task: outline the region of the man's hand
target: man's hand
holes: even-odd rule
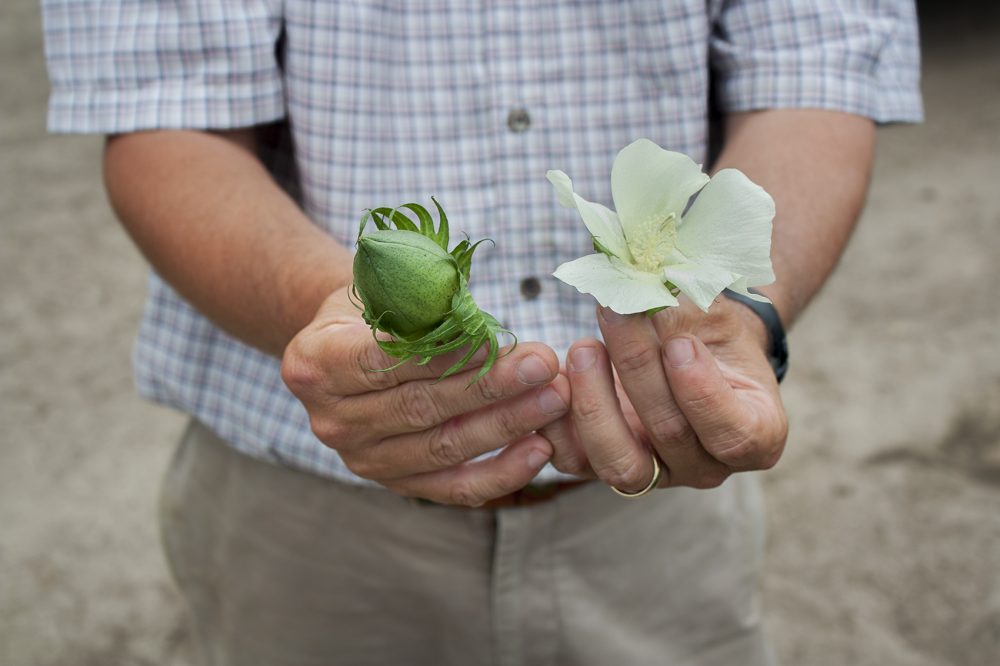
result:
[[[603,309],[597,314],[608,348],[593,340],[579,342],[570,350],[566,370],[572,386],[572,413],[543,432],[555,447],[553,465],[576,475],[593,474],[624,491],[641,490],[654,474],[649,450],[656,451],[668,468],[662,485],[717,486],[733,471],[770,468],[782,453],[787,433],[787,421],[772,370],[763,351],[767,342],[764,326],[748,308],[720,296],[706,315],[682,299],[682,307],[665,309],[650,320],[643,315],[617,317]],[[777,281],[763,289],[775,302],[787,330],[835,266],[863,204],[873,158],[874,124],[867,118],[832,111],[805,109],[775,109],[729,114],[725,120],[725,144],[713,170],[736,167],[769,192],[776,202],[771,254]],[[620,379],[619,401],[612,364]]]
[[[543,432],[556,448],[552,463],[561,471],[584,476],[596,474],[604,482],[628,493],[643,489],[654,476],[650,452],[654,450],[666,466],[660,486],[689,486],[706,489],[720,485],[732,472],[771,468],[780,457],[787,435],[787,421],[772,368],[763,352],[768,336],[754,314],[740,304],[720,296],[706,315],[682,298],[682,307],[665,309],[651,319],[642,314],[622,316],[602,307],[597,314],[607,347],[596,340],[579,341],[569,351],[566,371],[572,387],[572,412]]]
[[[553,351],[541,343],[522,343],[501,357],[487,375],[470,386],[470,381],[484,357],[483,353],[461,373],[437,382],[437,378],[459,357],[439,357],[422,367],[411,361],[389,371],[380,371],[399,362],[381,351],[344,288],[333,293],[320,308],[314,320],[292,340],[283,357],[282,378],[309,411],[313,432],[328,446],[338,451],[345,464],[357,475],[378,482],[397,494],[429,499],[440,503],[477,506],[526,486],[553,454],[549,441],[534,432],[566,414],[570,391],[568,380],[558,374],[558,360]],[[500,454],[482,461],[468,462],[476,456],[504,447]]]

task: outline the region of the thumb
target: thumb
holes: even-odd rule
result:
[[[663,346],[664,364],[670,389],[679,408],[709,454],[725,464],[739,468],[753,465],[753,446],[756,417],[738,397],[736,392],[724,377],[713,355],[698,338],[690,335],[677,335],[668,339]]]

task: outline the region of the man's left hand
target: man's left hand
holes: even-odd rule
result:
[[[668,308],[651,317],[640,314],[624,316],[598,307],[598,318],[607,347],[593,338],[575,343],[568,353],[566,368],[572,391],[570,414],[541,431],[554,444],[553,464],[562,471],[579,476],[595,476],[624,492],[638,492],[649,484],[654,472],[651,450],[665,463],[660,486],[718,487],[733,472],[771,468],[783,452],[788,426],[775,375],[766,357],[767,333],[756,315],[745,306],[720,296],[705,314],[684,298],[680,307]]]

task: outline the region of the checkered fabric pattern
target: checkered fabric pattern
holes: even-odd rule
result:
[[[575,0],[374,0],[330,1],[308,0],[43,0],[43,15],[52,91],[48,122],[53,132],[117,133],[156,128],[231,128],[285,120],[290,129],[303,207],[313,221],[350,247],[363,208],[440,199],[456,230],[497,243],[478,252],[470,287],[479,304],[525,340],[543,340],[563,356],[574,340],[597,333],[593,301],[550,277],[557,264],[590,252],[590,240],[576,213],[559,207],[544,172],[557,167],[572,175],[577,192],[611,206],[610,169],[616,151],[640,136],[701,161],[705,158],[710,81],[720,111],[799,107],[843,110],[883,121],[917,121],[921,114],[916,23],[912,1],[866,0]],[[279,362],[221,333],[155,275],[134,355],[140,393],[193,415],[242,452],[325,476],[360,482],[311,434],[306,413],[279,380]],[[539,480],[561,478],[549,468]]]

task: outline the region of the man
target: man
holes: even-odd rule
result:
[[[50,129],[108,133],[104,178],[116,213],[156,271],[135,355],[140,392],[191,414],[194,419],[165,482],[162,519],[167,550],[207,664],[607,664],[763,664],[772,661],[761,631],[757,596],[762,520],[755,478],[743,472],[771,467],[783,451],[787,425],[769,357],[776,335],[744,304],[720,297],[706,315],[688,304],[652,318],[614,316],[550,277],[555,265],[586,253],[590,240],[575,216],[560,208],[543,174],[554,167],[573,174],[577,190],[609,204],[609,167],[617,150],[640,136],[703,161],[707,156],[709,87],[724,118],[724,143],[712,168],[738,167],[771,193],[777,204],[772,255],[778,281],[763,289],[787,327],[831,272],[862,206],[872,158],[874,121],[914,121],[920,117],[914,14],[909,2],[496,2],[217,2],[145,3],[50,0],[43,4],[52,92]],[[466,373],[435,384],[448,360],[372,374],[387,363],[348,297],[356,221],[363,208],[426,201],[433,194],[444,204],[455,228],[497,243],[476,257],[471,285],[478,302],[524,340],[471,389]],[[645,492],[662,462],[659,490]],[[622,501],[607,485],[642,499]]]

